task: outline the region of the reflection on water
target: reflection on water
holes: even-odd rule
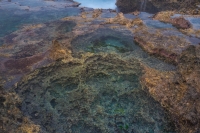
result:
[[[74,0],[80,3],[82,4],[79,6],[84,7],[88,7],[96,9],[98,8],[107,9],[115,9],[116,7],[115,2],[116,4],[116,0]]]

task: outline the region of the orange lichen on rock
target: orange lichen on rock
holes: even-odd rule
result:
[[[190,29],[181,29],[180,31],[185,34],[188,35],[193,35],[198,38],[200,38],[200,30],[197,30],[193,28],[188,28]]]
[[[60,44],[57,40],[53,40],[52,42],[52,46],[50,50],[49,51],[49,55],[51,59],[56,60],[62,58],[69,60],[71,60],[72,59],[71,52],[72,54],[71,50],[68,49]]]
[[[107,22],[105,23],[112,24],[117,24],[124,25],[128,28],[129,28],[135,25],[139,25],[143,24],[142,20],[138,18],[134,19],[135,20],[128,19],[125,17],[124,17],[123,13],[118,13],[116,17],[115,18],[111,18],[107,19]]]
[[[175,12],[173,11],[163,11],[161,12],[160,12],[154,15],[153,18],[153,19],[158,20],[165,22],[169,22],[171,18],[171,16],[173,16]]]
[[[28,117],[24,116],[19,107],[20,107],[21,103],[21,100],[17,94],[13,92],[8,92],[6,91],[0,86],[0,124],[0,132],[3,133],[39,133],[40,131],[40,127],[32,122]]]
[[[176,13],[172,11],[163,11],[165,12],[160,12],[153,16],[153,19],[168,23],[170,23],[179,29],[186,29],[191,28],[191,26],[190,22],[183,17],[182,16],[173,18],[170,17],[172,16]]]
[[[143,28],[139,28],[134,31],[135,35],[135,37],[134,38],[138,45],[140,45],[143,49],[149,53],[165,59],[166,60],[173,63],[177,63],[178,59],[178,57],[184,49],[186,49],[190,44],[187,40],[177,36],[166,36],[162,34],[158,31],[153,33],[149,32],[148,31],[144,26]]]
[[[28,123],[24,123],[26,124],[22,124],[18,129],[19,132],[24,133],[39,133],[40,131],[40,126],[34,124]],[[31,121],[27,119],[29,118],[23,118],[28,120],[25,121],[29,122],[27,121]]]
[[[92,17],[95,18],[99,17],[100,14],[101,16],[102,10],[103,9],[95,9],[93,12],[93,13]]]
[[[200,74],[199,55],[200,47],[198,47],[190,46],[189,48],[182,53],[180,57],[177,71],[173,72],[163,72],[146,67],[145,67],[143,76],[141,79],[141,81],[144,86],[144,87],[150,94],[153,98],[162,104],[162,106],[166,108],[172,115],[174,119],[174,121],[176,121],[179,132],[193,132],[197,131],[198,127],[200,126],[198,121],[200,118],[200,101],[198,97],[200,96],[200,83],[199,85],[200,78]]]

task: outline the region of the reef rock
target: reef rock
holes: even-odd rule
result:
[[[161,103],[163,107],[170,111],[173,116],[174,120],[177,124],[180,133],[181,132],[195,132],[199,131],[199,130],[200,110],[199,105],[200,107],[200,98],[199,100],[200,92],[200,87],[199,83],[200,79],[200,70],[199,72],[200,67],[199,63],[200,61],[200,57],[199,53],[200,51],[200,47],[198,47],[190,46],[189,48],[184,51],[181,55],[178,66],[178,71],[176,72],[167,72],[167,73],[154,70],[147,68],[146,69],[145,74],[141,80],[145,86],[147,90],[155,99]]]
[[[153,19],[161,21],[166,23],[170,23],[179,29],[186,29],[191,28],[192,24],[191,26],[190,22],[183,17],[177,17],[171,18],[171,16],[175,13],[171,11],[167,12],[169,11],[165,12],[160,12],[154,15]]]

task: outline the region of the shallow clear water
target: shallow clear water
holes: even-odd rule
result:
[[[51,2],[39,0],[34,1],[30,0],[25,0],[27,1],[21,0],[18,0],[9,2],[3,1],[1,1],[0,4],[0,29],[0,38],[18,29],[25,24],[35,24],[47,22],[57,20],[67,16],[74,16],[79,14],[80,13],[79,9],[75,8],[65,8],[65,6],[66,2],[62,1],[63,2]]]
[[[165,23],[155,20],[144,20],[144,23],[149,27],[161,29],[162,27],[162,29],[169,28],[175,28],[171,25],[173,24],[169,24]]]
[[[115,9],[116,7],[115,2],[116,4],[116,0],[74,0],[80,3],[82,4],[79,6],[84,7],[88,7],[96,9],[98,8],[103,9]]]
[[[189,20],[189,21],[192,25],[195,30],[200,30],[200,18],[190,17],[185,18]]]
[[[72,41],[72,49],[75,55],[80,52],[86,52],[99,53],[103,52],[108,53],[115,53],[124,56],[126,56],[126,58],[134,58],[151,67],[160,70],[168,71],[173,70],[177,69],[176,68],[175,66],[167,63],[149,55],[144,51],[135,43],[134,44],[133,35],[128,31],[123,31],[123,33],[114,30],[102,28],[103,29],[99,29],[94,33],[88,34],[81,36],[79,36]]]

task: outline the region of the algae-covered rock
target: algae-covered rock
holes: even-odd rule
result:
[[[196,14],[198,13],[198,9],[196,5],[198,5],[199,1],[197,0],[186,0],[182,1],[172,0],[117,0],[116,4],[120,11],[125,12],[132,12],[137,10],[142,11],[153,13],[155,13],[159,11],[165,11],[167,10],[174,11],[174,10],[183,12],[184,10],[185,14],[187,12],[189,14]],[[195,9],[197,10],[194,10]]]
[[[0,132],[3,133],[39,133],[40,129],[40,126],[35,124],[31,121],[30,121],[28,117],[24,116],[20,109],[21,105],[21,100],[19,96],[14,92],[7,91],[0,87]]]
[[[164,12],[160,12],[154,15],[153,19],[161,21],[166,23],[170,23],[176,27],[176,28],[181,29],[188,29],[192,27],[191,23],[183,17],[181,16],[172,18],[172,17],[174,14],[174,12],[172,11],[162,11]]]
[[[86,133],[97,132],[172,132],[175,130],[172,122],[169,118],[166,111],[145,92],[141,89],[141,85],[139,81],[142,74],[142,67],[138,61],[134,59],[125,60],[115,54],[102,54],[83,54],[80,58],[67,63],[60,61],[58,61],[47,67],[39,69],[24,77],[22,81],[18,85],[16,92],[22,99],[21,111],[39,126],[40,125],[41,130],[47,132],[84,132]]]
[[[163,107],[170,111],[174,119],[179,130],[179,132],[195,132],[199,130],[199,126],[200,112],[199,106],[200,102],[199,98],[200,94],[199,92],[200,88],[199,84],[200,78],[200,73],[199,71],[200,67],[199,63],[200,59],[199,52],[199,47],[198,47],[191,46],[187,49],[181,54],[178,66],[178,71],[176,72],[172,72],[168,73],[162,72],[155,70],[149,69],[147,68],[146,72],[142,79],[142,81],[146,87],[148,91],[155,99],[161,103]]]

